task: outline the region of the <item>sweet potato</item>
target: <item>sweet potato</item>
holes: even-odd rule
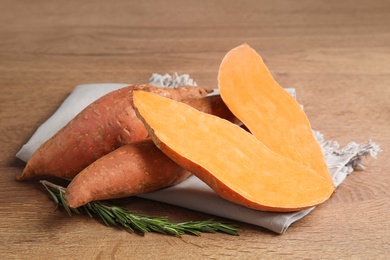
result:
[[[235,124],[239,124],[240,122],[232,113],[223,101],[220,95],[211,95],[213,96],[208,96],[204,98],[186,100],[182,102],[194,108],[199,111],[216,116],[229,121]]]
[[[83,205],[91,201],[111,199],[131,196],[152,191],[176,184],[188,177],[191,174],[175,163],[164,154],[156,147],[151,139],[139,142],[125,145],[102,157],[97,160],[76,175],[67,188],[66,197],[68,205],[75,208]],[[218,95],[203,98],[191,100],[184,102],[203,112],[213,114],[237,124],[237,119],[232,115],[223,102],[220,96]]]
[[[332,179],[325,161],[321,148],[314,137],[308,118],[296,100],[281,87],[274,79],[258,53],[246,44],[243,44],[233,49],[227,53],[222,62],[219,69],[218,84],[221,97],[232,112],[236,115],[255,137],[276,153],[289,158],[311,168],[328,180],[329,183],[333,185]]]
[[[188,99],[198,98],[206,96],[213,89],[207,89],[199,87],[161,88],[149,85],[139,85],[126,87],[107,94],[91,104],[82,111],[64,127],[51,138],[42,145],[32,156],[28,162],[22,174],[16,180],[24,180],[35,177],[46,175],[64,178],[72,178],[79,172],[94,161],[106,154],[125,144],[147,139],[148,133],[140,120],[136,117],[133,106],[133,89],[141,89],[155,93],[159,95],[181,101]]]
[[[201,112],[183,103],[178,102],[143,91],[134,91],[134,103],[137,115],[144,123],[157,147],[175,162],[194,174],[211,187],[217,194],[226,199],[253,209],[271,211],[294,211],[308,208],[323,202],[330,197],[333,191],[333,187],[324,176],[317,174],[314,170],[288,158],[273,152],[255,137],[237,125],[212,115]]]
[[[66,201],[69,206],[75,208],[82,206],[91,201],[98,200],[104,200],[131,196],[153,191],[177,184],[187,178],[191,173],[179,166],[157,148],[151,139],[125,145],[100,158],[80,172],[71,182],[68,186],[65,196]]]

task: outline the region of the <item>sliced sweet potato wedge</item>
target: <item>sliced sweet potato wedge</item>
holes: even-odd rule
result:
[[[325,162],[323,153],[312,132],[311,126],[305,113],[295,99],[289,94],[276,82],[259,54],[247,44],[243,44],[229,51],[224,58],[219,68],[218,85],[221,97],[233,114],[249,129],[252,134],[269,148],[279,154],[311,168],[328,180],[329,183],[333,185],[332,179]]]
[[[331,196],[334,187],[322,176],[310,168],[272,151],[255,137],[237,125],[218,117],[201,112],[185,104],[142,91],[134,91],[134,103],[137,115],[144,123],[155,144],[171,159],[201,179],[223,198],[233,202],[253,209],[269,211],[295,211],[308,208],[323,202]]]

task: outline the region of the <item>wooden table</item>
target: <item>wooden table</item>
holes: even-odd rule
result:
[[[386,0],[333,1],[174,1],[26,1],[0,0],[0,141],[1,145],[0,216],[0,259],[231,259],[289,258],[300,259],[388,259],[390,252],[390,194],[389,190],[390,104],[390,2]],[[216,87],[219,64],[228,50],[244,42],[248,43],[262,55],[274,76],[282,86],[296,88],[299,100],[304,106],[313,128],[322,132],[326,139],[334,139],[343,146],[352,140],[362,144],[371,139],[383,148],[377,160],[366,159],[367,169],[350,175],[331,198],[305,218],[291,226],[285,234],[277,235],[262,228],[241,223],[239,237],[217,234],[205,234],[200,237],[186,236],[179,238],[149,233],[144,237],[105,227],[86,216],[68,217],[64,210],[55,211],[54,206],[38,182],[16,182],[14,177],[22,171],[25,164],[14,157],[16,153],[32,134],[57,108],[77,84],[98,82],[145,83],[153,72],[164,73],[189,73],[200,85]],[[118,200],[121,205],[149,214],[167,216],[176,221],[211,218],[205,214],[139,198]]]

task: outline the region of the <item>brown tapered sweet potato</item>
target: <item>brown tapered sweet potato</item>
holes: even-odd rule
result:
[[[155,146],[152,139],[142,141],[125,145],[102,157],[81,171],[71,182],[68,186],[65,196],[66,201],[69,206],[75,208],[82,206],[91,201],[112,199],[132,196],[156,190],[177,184],[192,174],[175,163]]]
[[[139,85],[122,88],[107,94],[91,104],[82,111],[64,127],[51,138],[38,148],[29,160],[22,174],[16,180],[24,180],[45,175],[63,178],[72,178],[83,169],[96,160],[106,154],[125,144],[143,140],[148,137],[148,133],[140,120],[136,117],[133,106],[133,93],[134,89],[140,89],[158,94],[162,96],[180,101],[197,98],[205,97],[212,89],[198,87],[160,88],[149,85]]]
[[[65,197],[68,205],[72,207],[76,208],[94,200],[104,200],[132,196],[156,190],[177,184],[188,177],[190,173],[174,162],[157,148],[151,139],[147,140],[125,145],[98,159],[79,173],[75,177],[68,186]],[[237,124],[237,120],[226,107],[219,95],[215,95],[199,99],[194,99],[184,102],[200,111],[216,115]]]

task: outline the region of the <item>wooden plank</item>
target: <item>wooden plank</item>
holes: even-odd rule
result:
[[[359,1],[224,1],[124,1],[68,1],[59,3],[54,1],[22,1],[2,0],[0,11],[0,166],[2,177],[0,181],[0,254],[3,259],[25,259],[60,258],[103,259],[234,258],[253,259],[257,258],[366,259],[385,259],[390,251],[389,189],[390,111],[390,47],[390,2],[385,0]],[[219,64],[227,51],[245,41],[260,52],[276,79],[282,86],[296,88],[299,101],[303,104],[314,129],[324,132],[326,139],[334,139],[344,145],[351,141],[364,142],[371,139],[384,149],[377,160],[366,160],[367,169],[350,175],[328,202],[320,206],[308,216],[295,224],[284,234],[279,236],[261,228],[241,223],[241,235],[237,237],[215,234],[206,234],[201,237],[187,236],[176,238],[153,234],[142,237],[106,227],[84,216],[68,217],[64,211],[55,211],[43,188],[36,182],[17,182],[13,179],[22,171],[24,164],[15,158],[16,152],[46,118],[51,115],[73,88],[77,84],[103,82],[132,83],[146,82],[151,73],[190,73],[199,85],[215,86]],[[165,215],[177,221],[212,218],[204,214],[156,202],[135,198],[117,200],[122,205],[148,214]]]

